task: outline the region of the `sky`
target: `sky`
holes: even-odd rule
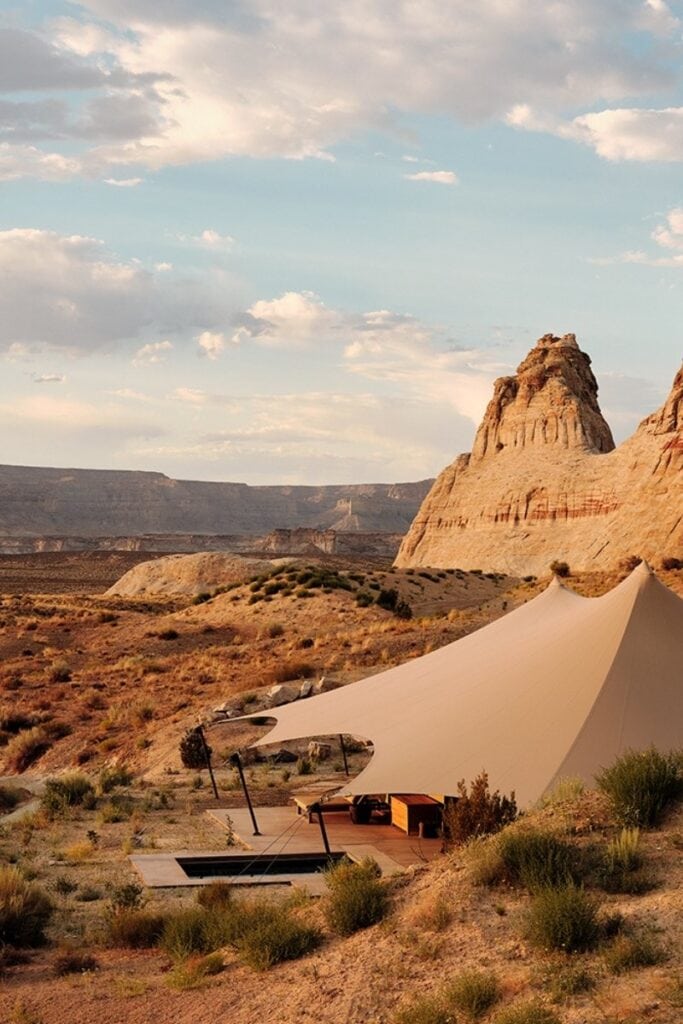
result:
[[[179,478],[293,484],[384,482],[425,479],[470,446],[497,376],[510,374],[539,336],[572,332],[593,360],[603,411],[619,441],[664,400],[680,363],[683,265],[683,4],[652,0],[231,0],[27,0],[0,4],[0,463],[160,471]]]

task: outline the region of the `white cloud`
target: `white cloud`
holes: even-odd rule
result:
[[[115,187],[128,188],[135,187],[141,184],[144,179],[139,177],[134,177],[132,178],[121,179],[111,178],[105,178],[104,183]]]
[[[153,437],[162,435],[165,431],[153,421],[131,417],[124,408],[115,403],[95,403],[69,398],[61,398],[43,394],[37,396],[20,396],[9,402],[0,402],[0,423],[4,420],[15,423],[29,424],[60,433],[75,433],[86,431],[130,437]]]
[[[487,5],[458,0],[395,4],[382,0],[330,0],[322,8],[300,0],[283,5],[261,0],[242,4],[188,3],[182,0],[156,5],[144,0],[84,0],[77,18],[62,18],[51,24],[55,45],[32,42],[21,65],[12,64],[25,89],[44,88],[48,78],[54,90],[71,88],[85,77],[96,94],[77,124],[67,123],[70,134],[84,143],[77,156],[15,154],[10,172],[59,177],[81,173],[112,176],[117,167],[155,168],[232,156],[333,159],[329,149],[341,140],[370,130],[395,134],[402,114],[449,115],[467,122],[503,117],[510,105],[525,104],[553,113],[660,93],[674,81],[671,69],[681,24],[663,0],[570,0],[550,5],[544,0],[513,0]],[[591,114],[580,130],[605,134]]]
[[[209,251],[229,251],[235,246],[235,239],[229,235],[223,235],[213,229],[207,228],[198,234],[194,235],[179,234],[177,237],[179,241],[184,242]]]
[[[213,361],[217,360],[223,352],[227,343],[227,339],[224,333],[220,332],[203,331],[197,338],[200,354]]]
[[[247,341],[254,341],[263,345],[277,347],[304,347],[316,342],[325,341],[343,322],[343,317],[335,311],[328,309],[315,293],[307,292],[287,292],[275,299],[257,301],[247,310],[242,323],[233,336],[233,342],[238,344]]]
[[[32,145],[0,143],[0,181],[9,181],[27,177],[56,182],[69,180],[79,175],[83,169],[82,159],[67,156],[54,152],[46,152]]]
[[[32,381],[37,384],[50,383],[63,383],[66,381],[66,377],[62,374],[51,373],[41,374],[34,373],[32,376]]]
[[[421,182],[429,182],[447,185],[455,185],[459,183],[459,179],[453,171],[447,170],[442,170],[438,171],[424,171],[403,175],[407,180]]]
[[[0,349],[14,359],[26,358],[39,348],[56,349],[73,354],[107,351],[127,342],[137,343],[190,336],[203,329],[210,330],[231,321],[237,302],[235,282],[218,266],[195,276],[170,274],[170,264],[149,271],[136,259],[125,261],[112,255],[101,240],[30,228],[17,228],[0,232]]]
[[[551,114],[537,111],[525,103],[512,107],[506,117],[507,123],[514,127],[537,132],[550,133],[562,138],[589,146],[602,158],[610,161],[663,162],[683,162],[683,107],[671,107],[659,109],[637,108],[615,108],[580,115],[569,121],[564,121]]]
[[[165,362],[167,358],[167,354],[173,349],[173,344],[167,340],[157,342],[149,343],[138,349],[134,356],[132,361],[134,366],[156,365]]]
[[[588,261],[596,265],[625,264],[637,264],[658,267],[671,267],[676,268],[683,267],[683,208],[673,208],[666,214],[666,222],[657,226],[651,234],[651,238],[659,247],[671,251],[670,255],[653,254],[643,250],[628,250],[614,256],[593,258]]]
[[[184,387],[177,387],[172,393],[171,398],[197,406],[205,404],[208,398],[205,392],[199,389]]]

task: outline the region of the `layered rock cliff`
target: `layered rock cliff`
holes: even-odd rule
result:
[[[665,556],[683,557],[683,369],[677,374],[670,394],[663,406],[642,422],[633,436],[617,448],[597,402],[597,387],[588,356],[579,349],[573,334],[558,338],[548,334],[540,339],[513,376],[499,379],[470,453],[460,456],[439,475],[403,542],[395,563],[399,566],[457,567],[507,571],[517,574],[545,572],[553,559],[566,560],[575,569],[608,568],[632,553],[656,562]]]
[[[0,466],[0,538],[33,537],[134,537],[146,534],[217,534],[248,535],[264,534],[278,528],[304,527],[336,531],[405,533],[433,481],[429,480],[414,483],[323,486],[249,486],[244,483],[181,481],[153,472],[128,472]]]

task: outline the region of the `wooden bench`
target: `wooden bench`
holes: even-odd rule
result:
[[[321,794],[311,793],[303,793],[292,796],[292,798],[297,810],[297,815],[307,814],[309,823],[313,820],[313,812],[309,809],[318,802],[322,802],[322,808],[324,813],[333,812],[349,811],[350,803],[348,799],[344,797],[336,797],[324,802]]]

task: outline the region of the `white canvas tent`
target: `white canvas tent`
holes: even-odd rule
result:
[[[644,562],[622,583],[600,598],[582,598],[554,580],[543,594],[484,628],[434,652],[338,690],[271,710],[277,724],[257,745],[307,737],[342,733],[367,738],[374,744],[374,754],[368,766],[341,790],[345,793],[453,793],[460,778],[468,782],[486,769],[491,787],[505,793],[515,790],[521,808],[535,801],[564,777],[579,777],[590,783],[596,773],[627,749],[643,749],[653,744],[662,751],[683,747],[683,600],[662,584]]]

